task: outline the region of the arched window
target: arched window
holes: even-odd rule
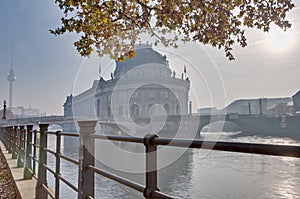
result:
[[[178,103],[176,106],[176,114],[178,115],[182,114],[181,113],[180,105]]]
[[[107,93],[107,101],[110,101],[111,99],[111,93]]]
[[[165,104],[164,107],[165,110],[167,115],[170,115],[170,108],[168,104]]]
[[[112,116],[111,115],[111,109],[108,105],[106,113],[107,118],[108,117]]]
[[[100,101],[98,98],[96,104],[96,109],[97,117],[100,117]]]
[[[154,105],[153,104],[149,104],[148,106],[147,113],[148,111],[148,116],[150,116],[150,109],[151,111],[151,115],[155,115],[154,116],[156,115],[156,110]]]
[[[131,117],[138,117],[139,115],[139,106],[137,104],[133,104],[131,107],[131,112],[130,113]]]
[[[118,105],[117,108],[117,115],[120,117],[124,116],[123,115],[123,111],[122,106]]]

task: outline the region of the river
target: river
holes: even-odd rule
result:
[[[227,198],[257,198],[261,199],[288,198],[300,198],[300,159],[294,158],[249,154],[215,151],[207,151],[195,149],[191,149],[169,167],[159,171],[159,187],[161,191],[177,198],[197,199],[200,198],[214,199]],[[96,198],[102,199],[125,198],[143,198],[142,194],[121,185],[103,177],[96,175]],[[300,145],[300,141],[289,138],[281,137],[264,137],[255,136],[239,137],[230,133],[224,133],[216,135],[215,133],[206,133],[206,138],[219,140],[260,143],[285,144]],[[74,165],[62,160],[61,167],[61,174],[77,186],[77,182],[78,168]],[[61,182],[61,197],[64,199],[75,199],[78,194]],[[141,183],[143,182],[143,176],[136,174],[132,175],[128,174],[123,175]],[[64,153],[69,156],[74,158],[78,158],[78,154],[76,150],[64,149]],[[49,154],[48,159],[49,166],[54,168],[54,158]],[[54,186],[54,180],[52,175],[48,173],[49,186]],[[50,139],[49,146],[55,146],[54,141]]]

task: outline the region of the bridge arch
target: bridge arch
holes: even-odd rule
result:
[[[197,136],[199,138],[201,138],[201,132],[234,132],[241,131],[241,126],[236,122],[228,119],[228,117],[224,115],[204,115],[199,117],[198,125]]]
[[[211,122],[202,127],[201,132],[217,132],[221,131],[224,132],[234,132],[241,131],[241,129],[240,125],[234,122],[230,121],[214,121],[212,122]]]
[[[48,129],[48,131],[62,131],[63,129],[63,124],[58,124],[52,123],[54,124],[49,124]]]

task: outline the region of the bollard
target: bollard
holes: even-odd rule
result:
[[[17,139],[18,135],[17,137],[18,133],[18,126],[14,126],[13,129],[13,135],[11,145],[12,143],[12,159],[17,159],[17,154],[18,156],[17,151],[18,148],[17,143],[18,145]]]
[[[32,141],[32,131],[33,125],[27,125],[26,142],[26,158],[24,172],[24,179],[32,179],[32,162],[31,158],[32,154],[32,145],[30,144]]]
[[[146,199],[154,199],[151,195],[153,191],[159,191],[158,187],[157,186],[157,145],[151,143],[153,139],[158,137],[157,135],[153,134],[149,134],[144,137],[144,143],[146,150],[146,187],[143,194]]]
[[[41,124],[39,125],[40,131],[40,138],[39,155],[38,172],[38,176],[36,188],[36,199],[46,199],[48,195],[47,196],[47,192],[44,188],[43,185],[47,186],[47,169],[42,165],[46,165],[47,163],[47,152],[45,149],[47,146],[47,134],[44,132],[46,132],[48,128],[48,124]]]
[[[97,121],[81,121],[79,122],[78,122],[80,129],[80,139],[79,160],[79,168],[78,189],[78,199],[85,199],[90,196],[90,197],[94,198],[95,189],[94,178],[94,173],[87,170],[87,166],[89,165],[94,166],[95,164],[94,154],[95,152],[95,140],[87,137],[90,136],[88,135],[95,134],[95,128]]]
[[[17,163],[17,167],[20,168],[24,166],[24,126],[20,126],[19,131],[18,144],[19,142],[18,154]]]

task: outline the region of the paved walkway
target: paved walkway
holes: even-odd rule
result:
[[[17,168],[17,161],[16,159],[12,159],[12,154],[8,154],[8,153],[4,146],[2,142],[0,140],[0,147],[6,159],[12,174],[19,191],[22,198],[23,199],[34,199],[35,193],[36,180],[34,178],[30,180],[24,180],[23,177],[24,168]],[[9,199],[11,198],[12,199],[17,197],[9,197]],[[1,179],[0,182],[1,184]]]

